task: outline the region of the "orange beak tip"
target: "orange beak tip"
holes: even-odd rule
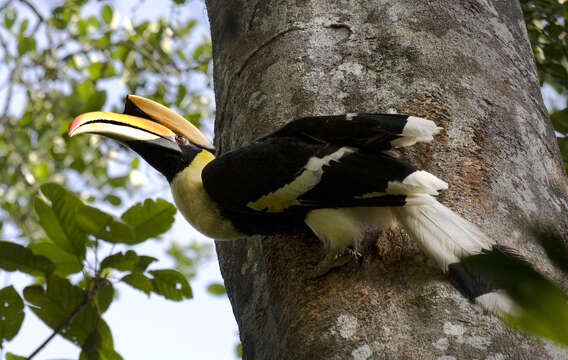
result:
[[[68,127],[68,136],[73,138],[75,130],[80,126],[81,120],[81,116],[83,115],[78,115],[80,116],[75,117]]]

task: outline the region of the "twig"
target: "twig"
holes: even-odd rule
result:
[[[52,27],[50,22],[46,20],[45,16],[43,15],[33,3],[28,0],[18,0],[31,9],[31,11],[37,15],[38,21],[33,32],[35,34],[38,30],[38,29],[42,22],[46,24],[46,34],[48,45],[50,51],[50,55],[55,59],[55,52],[56,48],[53,46],[52,31]]]
[[[152,54],[148,52],[144,49],[141,47],[135,47],[134,45],[127,41],[121,41],[117,43],[117,45],[121,45],[127,48],[132,51],[134,51],[140,53],[143,57],[147,59],[152,67],[157,71],[155,72],[160,72],[161,67],[162,69],[162,64],[152,56]]]
[[[28,6],[36,15],[42,22],[46,20],[45,19],[43,15],[42,15],[34,4],[27,0],[20,0],[20,2],[21,2]]]
[[[8,87],[7,94],[5,98],[5,103],[0,118],[4,120],[5,119],[7,119],[7,116],[12,98],[13,92],[13,87],[16,75],[16,72],[19,66],[19,63],[16,63],[16,64],[10,73],[9,77],[8,78]]]
[[[0,13],[4,11],[12,1],[13,0],[7,0],[4,4],[0,5]]]
[[[60,332],[71,323],[80,312],[93,300],[95,295],[106,282],[106,278],[100,277],[98,273],[94,279],[94,284],[92,288],[88,291],[83,301],[63,320],[61,324],[56,327],[51,335],[31,354],[27,358],[27,360],[31,360],[33,358]]]

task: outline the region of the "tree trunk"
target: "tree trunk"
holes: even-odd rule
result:
[[[353,112],[395,112],[427,117],[446,129],[430,144],[419,144],[402,154],[404,158],[450,183],[450,189],[440,196],[440,201],[479,226],[500,243],[517,249],[567,288],[566,279],[555,273],[534,236],[543,229],[567,242],[568,221],[566,215],[568,187],[555,137],[541,98],[537,76],[519,4],[511,0],[367,1],[279,1],[207,0],[212,32],[216,102],[216,145],[221,153],[235,148],[298,117]],[[324,251],[315,237],[262,237],[216,243],[221,268],[239,327],[245,359],[436,359],[559,359],[567,355],[559,349],[514,331],[464,298],[401,230],[393,229],[375,235],[362,250],[364,257],[360,264],[353,262],[304,285],[295,270],[320,261]]]

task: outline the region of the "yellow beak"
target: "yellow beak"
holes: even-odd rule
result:
[[[73,120],[68,129],[69,136],[87,133],[105,135],[121,141],[152,140],[160,138],[165,138],[174,141],[177,134],[181,135],[195,145],[211,150],[213,149],[212,144],[200,130],[176,112],[154,101],[134,95],[127,95],[127,114],[121,114],[109,112],[91,112],[80,115]]]

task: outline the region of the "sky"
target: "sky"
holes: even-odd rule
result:
[[[103,316],[112,331],[116,350],[126,359],[236,359],[235,346],[239,343],[237,327],[228,298],[209,294],[205,288],[212,282],[223,283],[216,257],[199,267],[196,278],[190,280],[195,298],[179,302],[169,301],[153,294],[149,296],[126,285],[115,284],[119,296]],[[28,311],[20,334],[5,345],[5,351],[27,356],[53,332],[32,313]],[[136,12],[137,19],[155,19],[162,15],[167,16],[168,8],[163,6],[164,2],[158,1],[121,0],[112,2],[113,8],[121,14],[121,22],[134,5],[140,4]],[[35,359],[39,360],[56,359],[78,359],[80,349],[58,335]],[[194,240],[213,244],[212,240],[198,233],[177,213],[173,230],[164,238],[173,238],[181,244],[186,244]],[[150,191],[154,197],[160,197],[173,202],[166,180],[144,163],[141,168],[148,180],[147,189],[139,192],[146,194]],[[197,20],[196,41],[210,34],[205,5],[200,1],[188,1],[187,12],[188,16]],[[138,253],[159,257],[160,262],[152,268],[164,268],[172,266],[165,255],[166,242],[153,241],[135,247]],[[0,288],[13,283],[19,292],[30,283],[30,278],[16,273],[0,272]],[[45,14],[58,1],[34,1]],[[126,207],[144,199],[141,195],[139,199],[126,199]],[[104,87],[111,89],[117,84],[109,83]],[[211,126],[207,126],[206,133],[211,136]],[[105,210],[118,215],[117,211],[111,208]],[[124,94],[120,93],[114,98],[121,99]]]

